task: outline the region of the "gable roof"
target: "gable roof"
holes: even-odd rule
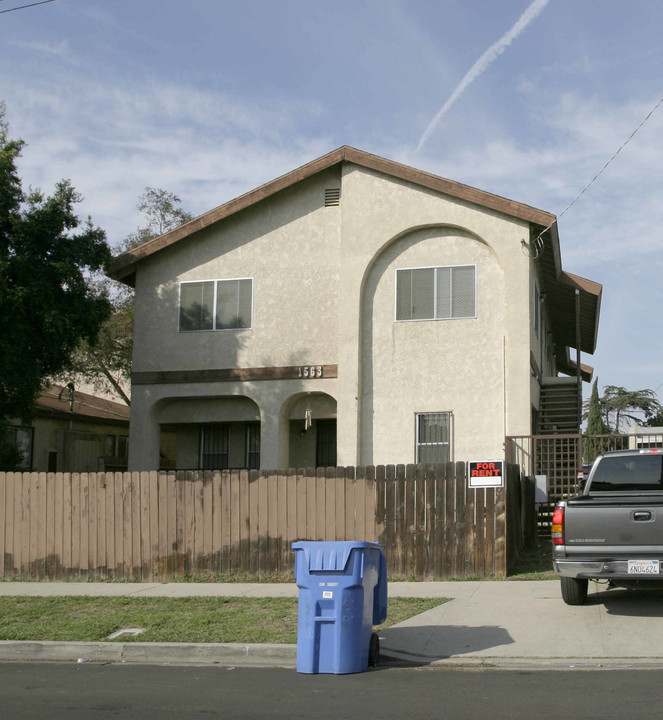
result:
[[[556,218],[553,214],[429,173],[347,146],[343,146],[337,149],[191,220],[135,248],[116,258],[107,272],[110,277],[133,286],[137,264],[179,241],[256,204],[318,173],[343,163],[351,163],[503,214],[529,223],[532,241],[541,234],[544,243],[537,259],[541,273],[544,293],[549,297],[554,342],[559,348],[576,347],[575,318],[575,290],[580,291],[580,350],[593,354],[596,345],[602,286],[589,280],[562,271]]]
[[[116,259],[109,270],[109,276],[128,283],[135,270],[136,263],[190,235],[206,228],[215,223],[247,208],[322,171],[341,163],[347,162],[425,187],[519,219],[546,227],[555,221],[555,216],[523,204],[453,181],[347,146],[343,146],[309,163],[207,212],[129,251]]]

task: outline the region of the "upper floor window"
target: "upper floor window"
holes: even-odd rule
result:
[[[253,290],[253,279],[246,279],[182,282],[180,288],[179,327],[180,331],[192,331],[252,328]]]
[[[470,318],[476,317],[476,265],[399,269],[396,274],[396,320],[401,321]]]

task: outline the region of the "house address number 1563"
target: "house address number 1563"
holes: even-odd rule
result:
[[[298,378],[319,378],[323,377],[323,366],[319,365],[317,366],[302,366],[298,367]]]

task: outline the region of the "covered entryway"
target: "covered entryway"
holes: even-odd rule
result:
[[[294,395],[284,404],[281,415],[282,421],[282,435],[287,444],[287,467],[335,467],[337,463],[337,422],[336,418],[337,408],[336,399],[324,393],[313,392]]]
[[[212,470],[236,468],[260,468],[261,414],[256,403],[249,398],[238,396],[222,396],[210,398],[180,398],[161,401],[157,408],[160,431],[160,451],[159,463],[161,469],[193,469]]]

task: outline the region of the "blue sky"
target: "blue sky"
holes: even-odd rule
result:
[[[46,5],[0,14],[0,97],[6,101],[11,135],[28,141],[19,168],[25,184],[50,191],[57,180],[66,176],[85,197],[79,211],[105,229],[114,246],[141,223],[135,203],[147,184],[177,193],[188,211],[198,215],[345,143],[560,215],[663,97],[662,3],[652,0],[338,0],[178,0],[56,0]],[[594,366],[600,383],[663,391],[662,276],[663,105],[559,222],[563,268],[605,285],[597,353],[582,360]],[[0,11],[25,4],[28,0],[0,0]],[[431,128],[431,122],[452,98],[452,103]]]

